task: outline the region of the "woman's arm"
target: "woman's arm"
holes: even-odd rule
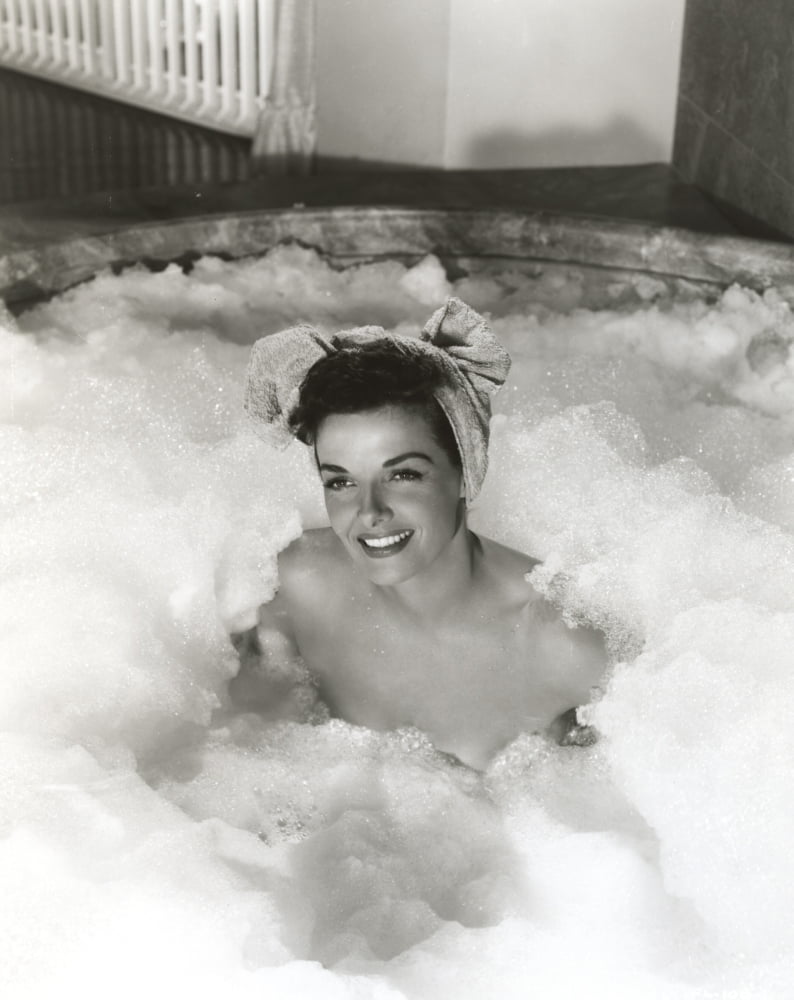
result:
[[[237,651],[240,662],[239,673],[230,683],[229,691],[233,704],[238,710],[254,712],[270,719],[303,719],[314,710],[317,698],[315,685],[301,658],[299,649],[293,635],[283,597],[278,593],[273,600],[259,609],[257,625],[244,632],[232,634],[230,638]]]
[[[604,634],[600,631],[585,625],[580,625],[573,628],[566,628],[565,639],[560,645],[559,668],[565,673],[571,696],[571,707],[555,719],[549,728],[548,735],[562,746],[590,746],[598,741],[598,731],[583,719],[581,709],[591,703],[605,681],[608,670],[608,658]]]

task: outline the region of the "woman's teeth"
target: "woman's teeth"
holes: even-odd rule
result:
[[[361,542],[368,548],[386,548],[396,544],[408,538],[413,533],[407,530],[395,534],[378,538],[360,538]]]

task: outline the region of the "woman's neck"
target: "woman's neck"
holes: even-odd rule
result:
[[[477,560],[482,547],[479,539],[467,527],[464,519],[447,547],[423,573],[414,576],[400,584],[378,588],[380,597],[389,606],[421,623],[440,622],[454,616],[449,613],[455,611],[454,617],[458,617],[470,600],[475,579]]]

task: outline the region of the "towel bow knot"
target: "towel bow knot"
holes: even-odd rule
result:
[[[461,457],[466,498],[470,504],[479,492],[486,473],[490,412],[490,396],[502,386],[510,367],[510,357],[494,337],[484,318],[454,296],[432,315],[418,338],[389,334],[380,326],[367,326],[339,332],[328,339],[311,326],[301,325],[261,339],[253,345],[247,373],[244,408],[256,422],[258,432],[275,447],[285,448],[294,437],[288,420],[298,404],[301,385],[309,369],[318,361],[338,351],[379,341],[392,341],[411,353],[432,357],[445,376],[434,396],[451,424]]]

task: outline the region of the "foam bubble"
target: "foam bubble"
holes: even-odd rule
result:
[[[786,997],[794,964],[788,786],[794,755],[789,729],[794,566],[790,502],[792,319],[784,297],[737,288],[697,301],[688,290],[633,275],[596,287],[591,273],[561,265],[506,269],[500,264],[452,283],[432,256],[411,269],[391,260],[341,271],[295,245],[243,263],[199,260],[191,271],[107,273],[20,317],[0,316],[2,526],[0,604],[0,809],[4,996],[37,997],[72,988],[86,996],[165,993],[395,998],[523,996]],[[483,776],[453,763],[418,732],[374,733],[324,716],[309,680],[298,671],[275,719],[234,712],[226,690],[238,663],[228,632],[248,628],[276,586],[276,554],[305,526],[324,522],[311,458],[297,446],[276,454],[255,436],[241,412],[247,345],[264,333],[306,320],[327,331],[370,322],[415,333],[450,290],[486,311],[515,360],[494,421],[491,469],[474,521],[481,530],[544,559],[530,580],[572,620],[596,621],[608,634],[614,667],[589,715],[605,735],[593,749],[557,748],[530,734],[506,748]]]

